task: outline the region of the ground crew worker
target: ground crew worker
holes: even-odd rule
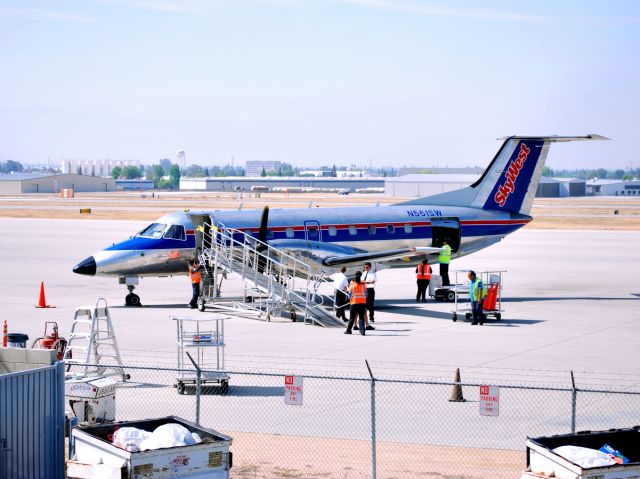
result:
[[[189,263],[188,273],[192,284],[192,298],[189,304],[189,308],[193,309],[197,308],[197,303],[200,293],[201,274],[199,271],[200,264],[195,259],[191,259]]]
[[[417,289],[416,302],[426,302],[426,292],[430,282],[432,271],[427,259],[424,259],[421,264],[417,266],[416,270],[417,280]]]
[[[443,250],[440,252],[438,260],[439,264],[440,275],[442,278],[442,286],[449,286],[450,282],[448,273],[451,256],[451,248],[449,244],[447,239],[445,239],[442,246]]]
[[[375,322],[374,315],[375,287],[377,276],[375,271],[372,271],[372,266],[370,262],[366,262],[364,265],[364,272],[362,276],[362,281],[366,284],[367,292],[367,297],[366,308],[368,312],[368,320],[371,322]],[[369,326],[368,329],[374,329],[373,326]]]
[[[484,298],[486,295],[486,291],[481,280],[476,275],[475,271],[470,271],[468,275],[470,282],[470,288],[469,290],[472,314],[473,318],[471,325],[484,324],[483,303]]]
[[[338,273],[335,273],[330,276],[333,282],[335,293],[334,303],[335,305],[336,317],[344,321],[348,321],[346,317],[346,305],[349,304],[348,293],[348,288],[349,282],[347,276],[345,275],[346,271],[346,267],[343,266]]]
[[[358,321],[358,328],[361,335],[365,335],[365,319],[366,307],[367,291],[366,284],[362,280],[362,274],[359,270],[355,275],[354,280],[349,284],[350,302],[350,319],[344,334],[351,334],[356,320]]]

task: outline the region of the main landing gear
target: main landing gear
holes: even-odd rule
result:
[[[141,305],[140,297],[132,291],[136,288],[135,287],[134,285],[127,285],[127,288],[129,292],[130,293],[126,295],[125,300],[125,306],[133,306],[140,307]]]

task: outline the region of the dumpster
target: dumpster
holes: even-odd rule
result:
[[[26,343],[28,339],[28,335],[20,333],[9,333],[7,335],[8,343],[8,347],[15,348],[26,348]]]
[[[135,421],[124,421],[108,424],[77,428],[72,431],[72,436],[75,441],[75,459],[67,462],[67,478],[97,477],[98,472],[103,477],[114,477],[132,479],[199,478],[228,479],[232,461],[232,454],[229,449],[233,438],[216,431],[198,426],[183,419],[173,416]],[[197,444],[134,452],[119,448],[112,444],[112,436],[118,428],[131,427],[151,432],[160,426],[172,423],[181,425],[193,433],[197,433],[203,442]]]
[[[640,477],[640,426],[625,429],[614,429],[603,431],[586,431],[573,434],[558,435],[534,438],[528,438],[526,442],[528,472],[521,477],[554,476],[561,479],[614,479],[635,478]],[[591,452],[591,458],[609,458],[612,464],[606,465],[586,466],[578,464],[578,460],[567,454],[566,449],[572,449],[578,451],[584,451],[577,448],[587,448],[587,452]],[[557,450],[563,446],[573,446],[573,448],[564,448]]]

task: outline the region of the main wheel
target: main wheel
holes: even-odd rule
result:
[[[204,298],[201,296],[200,296],[197,301],[197,306],[199,311],[204,312],[206,308],[206,304]]]
[[[471,319],[471,313],[465,313],[465,319],[467,320]]]
[[[496,313],[495,317],[496,319],[496,320],[500,321],[501,319],[501,313]]]
[[[457,315],[458,314],[454,313],[452,315],[452,320],[453,322],[457,322]]]
[[[446,301],[449,302],[454,302],[456,298],[455,293],[453,290],[448,290],[446,293]]]
[[[178,382],[177,385],[176,384],[178,394],[182,395],[186,394],[185,393],[186,388],[184,383],[182,382]]]
[[[221,393],[222,395],[226,395],[228,393],[229,387],[229,381],[227,380],[222,380],[220,384],[221,386]]]
[[[293,323],[297,321],[297,314],[295,310],[291,310],[290,313],[290,317]]]

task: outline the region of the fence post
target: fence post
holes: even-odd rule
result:
[[[186,352],[186,354],[194,366],[196,370],[196,403],[195,420],[195,424],[200,427],[200,411],[201,389],[201,370],[197,363],[193,359],[189,352]]]
[[[367,360],[365,360],[366,365],[371,378],[371,429],[372,451],[372,478],[375,479],[377,478],[377,465],[376,448],[377,444],[376,435],[376,400],[375,381],[376,381],[369,364]]]
[[[570,371],[571,376],[572,388],[572,394],[571,417],[571,433],[575,434],[576,430],[576,420],[577,398],[577,392],[573,370]]]

